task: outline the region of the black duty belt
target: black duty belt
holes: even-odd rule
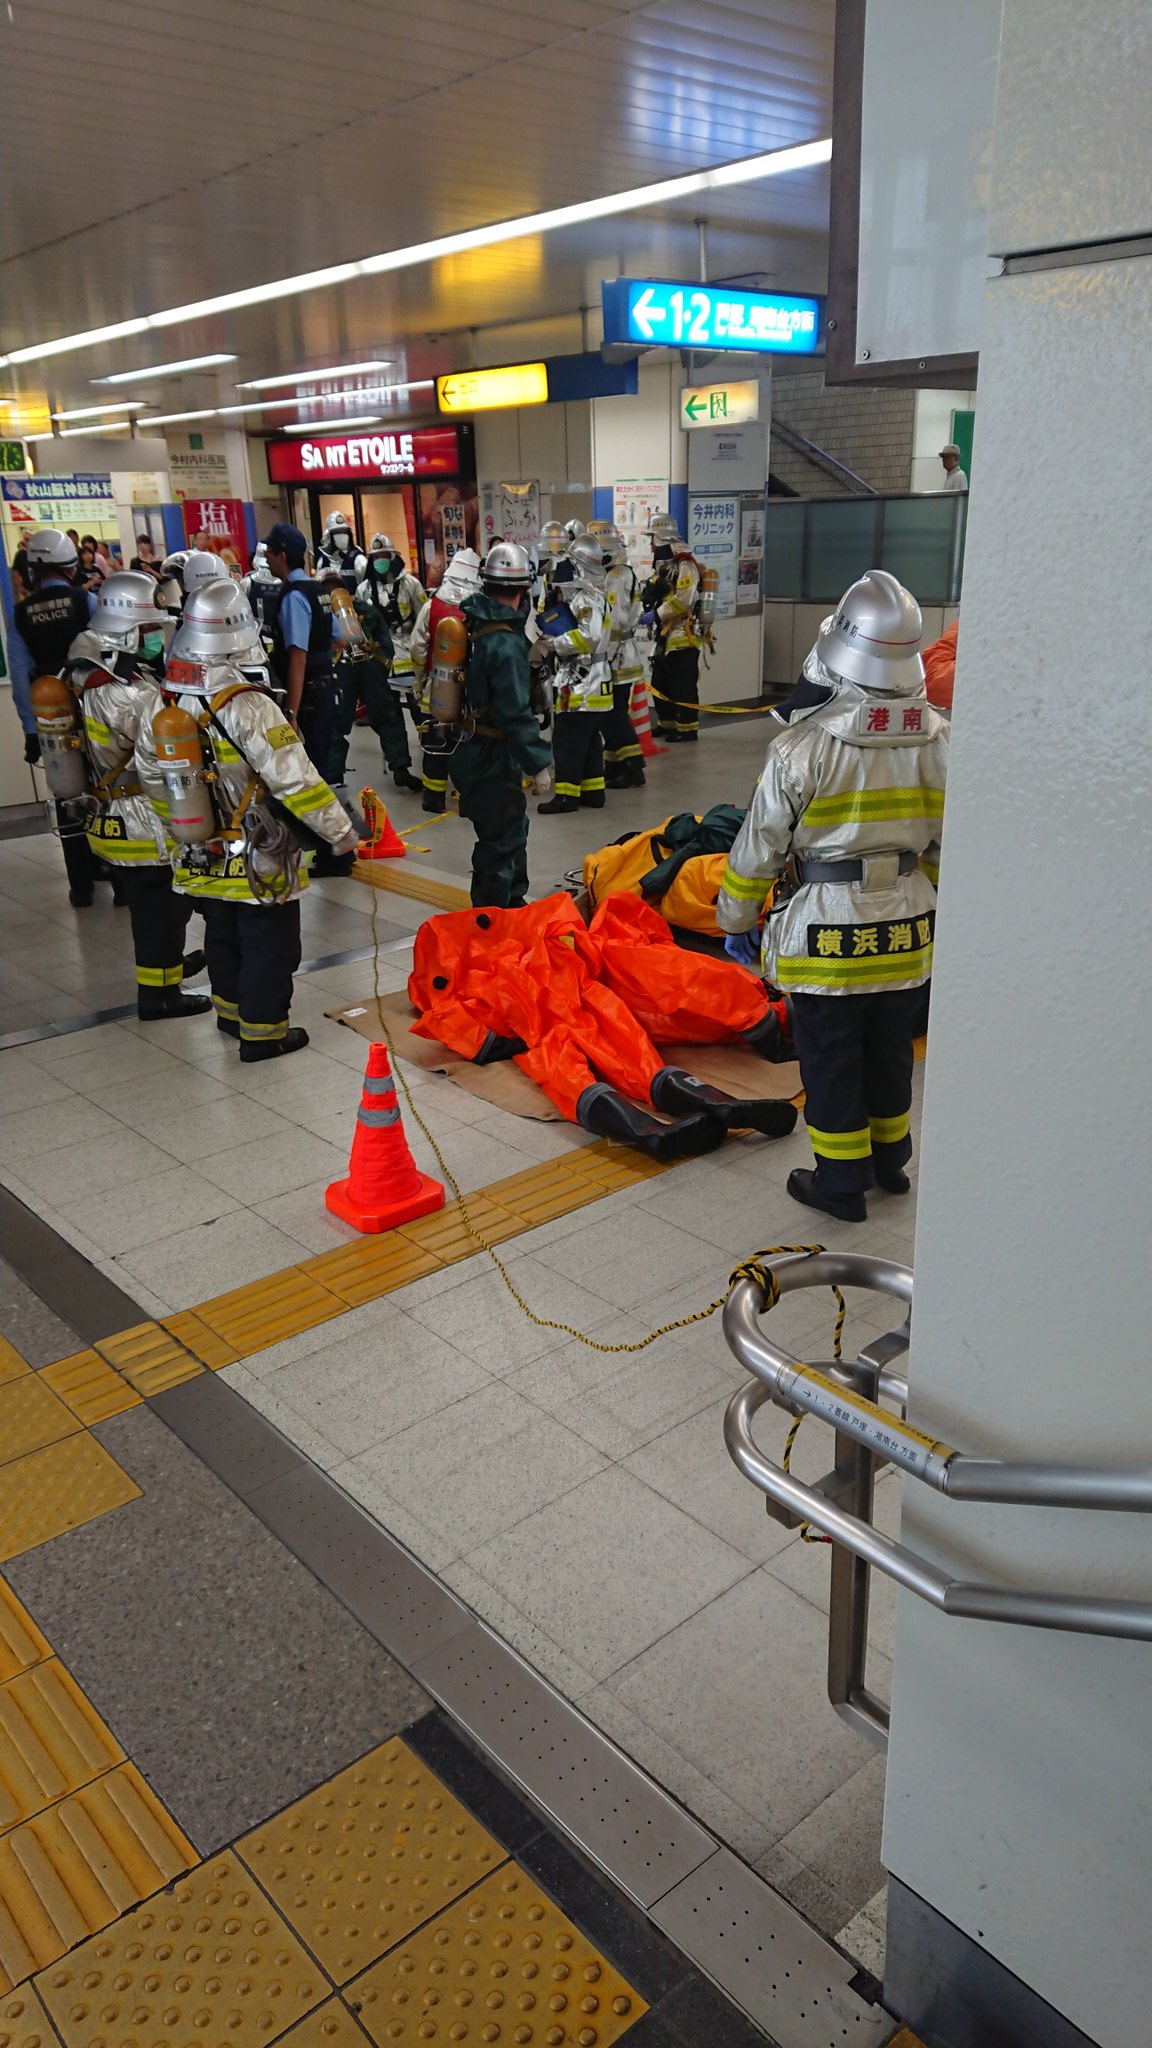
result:
[[[896,873],[900,876],[911,874],[918,868],[920,856],[908,849],[896,855],[891,852],[878,851],[861,858],[833,861],[797,858],[794,863],[796,878],[802,884],[827,883],[851,883],[865,880],[867,867],[875,863],[889,864],[895,859],[897,863]]]
[[[501,742],[506,741],[506,734],[504,730],[477,722],[467,726],[466,730],[469,735]]]

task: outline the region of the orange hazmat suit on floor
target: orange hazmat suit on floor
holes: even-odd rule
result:
[[[767,1057],[791,1057],[786,1005],[770,1000],[761,980],[747,968],[677,948],[665,920],[643,901],[624,895],[609,897],[586,927],[570,897],[560,894],[518,909],[463,911],[427,920],[417,935],[408,996],[422,1017],[412,1030],[479,1062],[510,1055],[567,1118],[600,1135],[621,1137],[666,1158],[709,1149],[731,1128],[756,1128],[780,1136],[796,1122],[792,1105],[776,1102],[739,1102],[663,1063],[658,1045],[729,1043],[743,1038]],[[635,1104],[652,1105],[680,1122],[658,1125]]]

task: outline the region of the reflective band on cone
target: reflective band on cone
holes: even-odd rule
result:
[[[629,705],[629,716],[641,748],[642,756],[649,758],[663,754],[667,749],[657,745],[652,735],[650,702],[648,688],[643,679],[639,679],[633,684]]]
[[[369,786],[362,790],[360,799],[367,836],[357,850],[359,859],[373,859],[406,856],[406,846],[394,829],[388,817],[386,806]]]
[[[380,1233],[444,1207],[444,1186],[417,1170],[404,1132],[386,1045],[374,1042],[370,1047],[347,1178],[328,1186],[325,1198],[327,1209],[364,1234]]]

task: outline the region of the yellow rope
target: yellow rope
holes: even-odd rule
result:
[[[380,1007],[379,952],[376,923],[378,898],[374,890],[371,905],[371,926],[373,946],[373,990],[377,1021],[387,1043],[395,1075],[403,1091],[409,1113],[428,1142],[441,1173],[458,1201],[466,1232],[478,1249],[487,1255],[518,1307],[535,1326],[564,1334],[601,1353],[639,1353],[666,1334],[701,1323],[722,1309],[727,1299],[727,1291],[700,1310],[661,1325],[637,1342],[608,1344],[590,1336],[571,1324],[537,1315],[520,1294],[499,1255],[472,1220],[467,1199],[443,1157],[441,1149],[420,1112],[397,1055],[394,1038]],[[818,1245],[780,1245],[761,1249],[734,1269],[728,1285],[738,1278],[749,1278],[759,1285],[764,1301],[763,1313],[777,1304],[780,1290],[774,1274],[760,1262],[787,1253],[813,1254],[825,1248]],[[836,1337],[837,1358],[845,1311],[842,1293],[834,1288],[840,1308]]]

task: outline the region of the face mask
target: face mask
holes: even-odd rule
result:
[[[350,541],[350,536],[346,531],[338,530],[333,535],[334,544],[337,551],[342,553],[347,551]]]
[[[157,630],[143,635],[141,643],[141,651],[146,657],[151,658],[161,654],[164,648],[164,636],[162,630]]]
[[[391,565],[390,559],[386,558],[374,558],[373,563],[373,567],[379,576],[386,577],[390,571]]]

